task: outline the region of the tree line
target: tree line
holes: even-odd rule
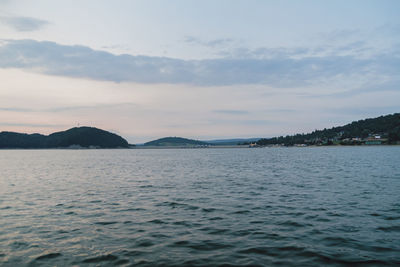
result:
[[[328,145],[340,143],[343,144],[355,144],[359,142],[350,140],[357,138],[364,139],[372,135],[379,135],[383,138],[386,138],[388,143],[391,144],[397,143],[400,139],[400,113],[396,113],[389,115],[383,116],[356,121],[343,126],[335,127],[329,129],[317,130],[307,134],[301,134],[282,136],[270,138],[264,138],[257,141],[257,145],[263,146],[267,145],[282,144],[288,146],[299,144],[303,144],[314,145],[319,144]]]

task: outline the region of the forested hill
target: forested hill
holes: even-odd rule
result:
[[[164,147],[171,146],[177,146],[181,147],[188,146],[204,146],[208,145],[208,143],[196,140],[189,139],[178,137],[166,137],[164,138],[163,138],[148,142],[143,145],[148,146],[166,146]]]
[[[389,115],[383,116],[356,121],[343,126],[335,127],[329,129],[317,130],[307,134],[298,134],[290,136],[269,138],[260,139],[256,144],[260,146],[278,144],[290,145],[299,144],[328,144],[358,142],[366,140],[372,136],[378,137],[388,143],[395,143],[400,141],[400,113],[396,113]]]
[[[129,147],[128,142],[120,136],[97,128],[89,127],[76,127],[68,130],[54,133],[47,136],[39,134],[27,134],[11,132],[0,132],[0,148],[54,148],[77,147],[115,148],[125,148]]]

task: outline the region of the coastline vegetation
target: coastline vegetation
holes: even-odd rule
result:
[[[262,138],[257,141],[239,142],[232,144],[223,140],[219,140],[215,143],[196,140],[179,137],[166,137],[148,142],[142,145],[147,148],[156,147],[194,148],[211,147],[229,147],[248,146],[252,147],[273,146],[280,146],[343,145],[371,145],[394,144],[400,144],[400,113],[388,115],[356,121],[343,126],[335,127],[329,129],[317,130],[307,134],[288,135],[270,138]],[[39,148],[131,148],[135,146],[129,144],[125,139],[118,135],[93,127],[76,127],[68,130],[54,133],[47,136],[38,133],[32,134],[28,134],[12,132],[0,132],[0,148],[38,149]]]
[[[400,113],[388,115],[356,121],[346,125],[327,129],[313,131],[312,133],[291,135],[269,138],[262,138],[252,145],[258,146],[281,145],[288,146],[327,145],[361,145],[398,144],[400,141]]]
[[[144,146],[153,146],[174,147],[191,147],[195,146],[200,147],[205,147],[209,145],[211,145],[207,143],[202,141],[190,139],[179,137],[167,137],[155,140],[145,143]]]
[[[29,134],[10,132],[0,132],[0,148],[25,148],[29,149],[48,148],[126,148],[130,147],[127,141],[118,135],[93,127],[76,127],[68,130],[54,133],[47,136],[40,134]]]

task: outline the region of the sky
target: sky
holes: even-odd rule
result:
[[[0,0],[0,131],[11,131],[48,134],[78,126],[98,127],[122,135],[131,143],[140,143],[167,136],[177,136],[203,140],[233,138],[268,137],[307,132],[346,124],[355,120],[400,112],[400,1],[394,0],[311,1],[233,0],[140,0],[135,1],[69,0]]]

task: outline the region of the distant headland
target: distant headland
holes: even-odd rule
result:
[[[148,142],[143,145],[146,146],[167,147],[205,147],[210,145],[211,144],[202,141],[190,139],[179,137],[166,137],[164,138],[163,138]]]
[[[68,130],[54,133],[47,136],[40,134],[28,134],[12,132],[0,132],[0,148],[38,149],[53,148],[129,148],[130,146],[126,140],[120,136],[94,127],[76,127]]]
[[[233,139],[203,141],[188,139],[180,137],[168,137],[159,139],[145,143],[144,147],[164,148],[173,147],[186,148],[215,147],[250,147],[279,146],[318,146],[341,145],[373,145],[400,144],[400,113],[396,113],[388,115],[356,121],[342,126],[334,127],[329,129],[317,130],[307,134],[299,134],[268,138]]]
[[[329,129],[317,130],[307,134],[300,134],[283,136],[271,138],[263,138],[250,145],[257,146],[298,146],[321,145],[373,145],[396,144],[400,144],[400,113],[396,113],[394,114],[361,120],[350,123],[343,126],[335,127]]]

